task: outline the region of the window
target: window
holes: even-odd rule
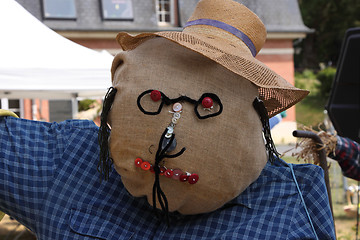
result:
[[[17,99],[11,99],[4,98],[0,99],[0,109],[10,110],[11,111],[18,115],[18,116],[22,116],[22,110],[21,101]]]
[[[175,0],[156,0],[156,9],[158,24],[161,25],[169,25],[173,26],[177,25],[176,17],[177,7],[177,1]]]
[[[76,19],[76,10],[74,0],[43,0],[43,15],[45,19]]]
[[[104,20],[132,20],[133,18],[133,13],[132,0],[101,0],[102,15]]]

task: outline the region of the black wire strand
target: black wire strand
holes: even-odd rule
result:
[[[205,93],[201,96],[199,100],[195,100],[191,98],[186,96],[182,96],[175,98],[171,99],[163,93],[159,91],[161,95],[161,102],[158,109],[153,112],[147,111],[142,107],[141,102],[142,98],[147,94],[151,94],[150,93],[155,90],[150,89],[143,92],[138,96],[137,101],[137,105],[140,111],[148,115],[156,115],[160,113],[164,105],[168,105],[173,104],[177,102],[188,102],[194,105],[194,109],[196,116],[200,119],[204,119],[217,116],[223,112],[223,106],[219,98],[216,94],[210,93]],[[169,227],[170,224],[168,202],[165,194],[161,188],[160,183],[160,163],[166,158],[175,158],[180,156],[185,152],[186,148],[182,148],[178,153],[170,155],[166,154],[168,149],[172,144],[175,138],[175,134],[172,134],[169,142],[163,147],[163,143],[165,136],[167,132],[167,127],[161,136],[158,147],[155,157],[155,163],[153,167],[154,168],[155,178],[153,186],[152,198],[153,200],[153,210],[160,220],[164,216]],[[202,100],[206,97],[209,97],[220,106],[217,112],[203,116],[199,114],[198,109],[199,105],[202,104]],[[157,201],[160,203],[161,211],[157,211]],[[163,216],[159,215],[163,214]]]
[[[360,211],[359,206],[360,200],[359,191],[360,183],[358,180],[358,187],[356,192],[357,194],[357,217],[356,232],[356,240],[358,240],[359,226],[359,209]]]
[[[269,120],[267,110],[262,100],[257,97],[256,97],[254,101],[253,100],[253,105],[259,116],[262,123],[264,135],[266,143],[265,142],[265,147],[268,152],[269,157],[269,161],[273,164],[276,159],[279,159],[280,154],[277,151],[271,135]]]
[[[151,93],[154,89],[150,89],[143,92],[138,96],[137,101],[138,108],[145,114],[150,115],[156,115],[160,113],[164,105],[168,105],[173,104],[177,102],[182,102],[182,101],[191,103],[191,104],[195,105],[194,109],[196,116],[200,119],[206,119],[208,118],[217,116],[221,114],[223,110],[223,106],[221,101],[219,97],[215,94],[211,93],[205,93],[201,96],[199,100],[195,100],[189,97],[185,96],[179,96],[181,97],[171,99],[167,97],[164,93],[160,92],[161,94],[161,103],[157,111],[153,112],[147,111],[142,107],[141,102],[142,97],[143,97],[147,94]],[[198,111],[198,106],[201,105],[202,101],[205,97],[209,97],[219,105],[219,110],[216,112],[211,114],[203,115],[202,117]]]
[[[174,158],[179,156],[183,154],[186,149],[187,148],[182,148],[178,153],[171,155],[167,155],[166,153],[168,149],[171,145],[175,138],[175,134],[172,134],[172,135],[169,142],[168,142],[164,148],[162,148],[162,144],[164,140],[165,136],[167,132],[167,127],[161,136],[159,143],[157,152],[155,158],[154,170],[155,174],[155,178],[153,186],[153,191],[152,195],[153,201],[153,209],[157,216],[161,219],[163,217],[158,214],[157,208],[156,197],[159,202],[161,209],[162,214],[163,214],[165,219],[168,226],[170,226],[170,224],[168,204],[167,198],[160,185],[160,165],[161,161],[165,158]]]
[[[101,122],[98,134],[98,142],[100,146],[100,156],[98,164],[97,169],[100,174],[100,179],[108,180],[112,163],[113,165],[113,160],[110,156],[109,149],[109,145],[110,129],[108,123],[108,116],[117,92],[117,89],[113,87],[110,87],[104,99],[103,104],[102,112],[100,116]]]

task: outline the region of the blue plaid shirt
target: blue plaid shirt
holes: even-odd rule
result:
[[[144,198],[135,198],[128,194],[121,181],[121,177],[113,170],[108,181],[100,182],[98,173],[96,169],[99,153],[97,141],[97,128],[92,122],[80,120],[71,120],[59,123],[38,122],[8,117],[0,117],[0,175],[1,179],[0,192],[0,210],[15,218],[34,232],[38,239],[52,240],[81,239],[224,239],[335,239],[334,227],[321,168],[313,165],[288,165],[280,160],[273,165],[267,164],[259,178],[246,189],[243,193],[220,209],[206,214],[185,216],[176,213],[172,213],[170,227],[156,219],[151,207]]]
[[[337,136],[337,144],[335,152],[335,156],[332,156],[333,159],[337,160],[343,172],[344,176],[360,181],[360,144],[348,138]]]

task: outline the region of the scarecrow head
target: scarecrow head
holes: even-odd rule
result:
[[[201,0],[182,32],[168,32],[148,33],[132,36],[126,33],[119,33],[117,40],[123,50],[115,57],[112,68],[112,86],[105,100],[100,137],[102,147],[102,161],[99,166],[100,170],[106,173],[109,163],[113,163],[116,170],[121,176],[125,187],[135,197],[147,197],[149,204],[169,212],[177,211],[183,214],[196,214],[210,212],[219,208],[237,196],[257,178],[267,162],[276,152],[272,143],[268,125],[268,117],[283,111],[305,97],[308,92],[295,88],[281,77],[254,58],[265,42],[266,32],[264,25],[256,15],[244,6],[231,0]],[[111,126],[111,132],[107,127],[107,123]]]

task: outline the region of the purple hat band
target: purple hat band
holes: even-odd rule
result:
[[[191,21],[187,22],[184,28],[195,25],[207,25],[219,28],[224,30],[234,35],[243,41],[247,46],[250,50],[253,56],[254,57],[255,57],[257,52],[255,47],[253,43],[249,37],[244,33],[236,28],[230,25],[220,21],[211,19],[198,19]]]

